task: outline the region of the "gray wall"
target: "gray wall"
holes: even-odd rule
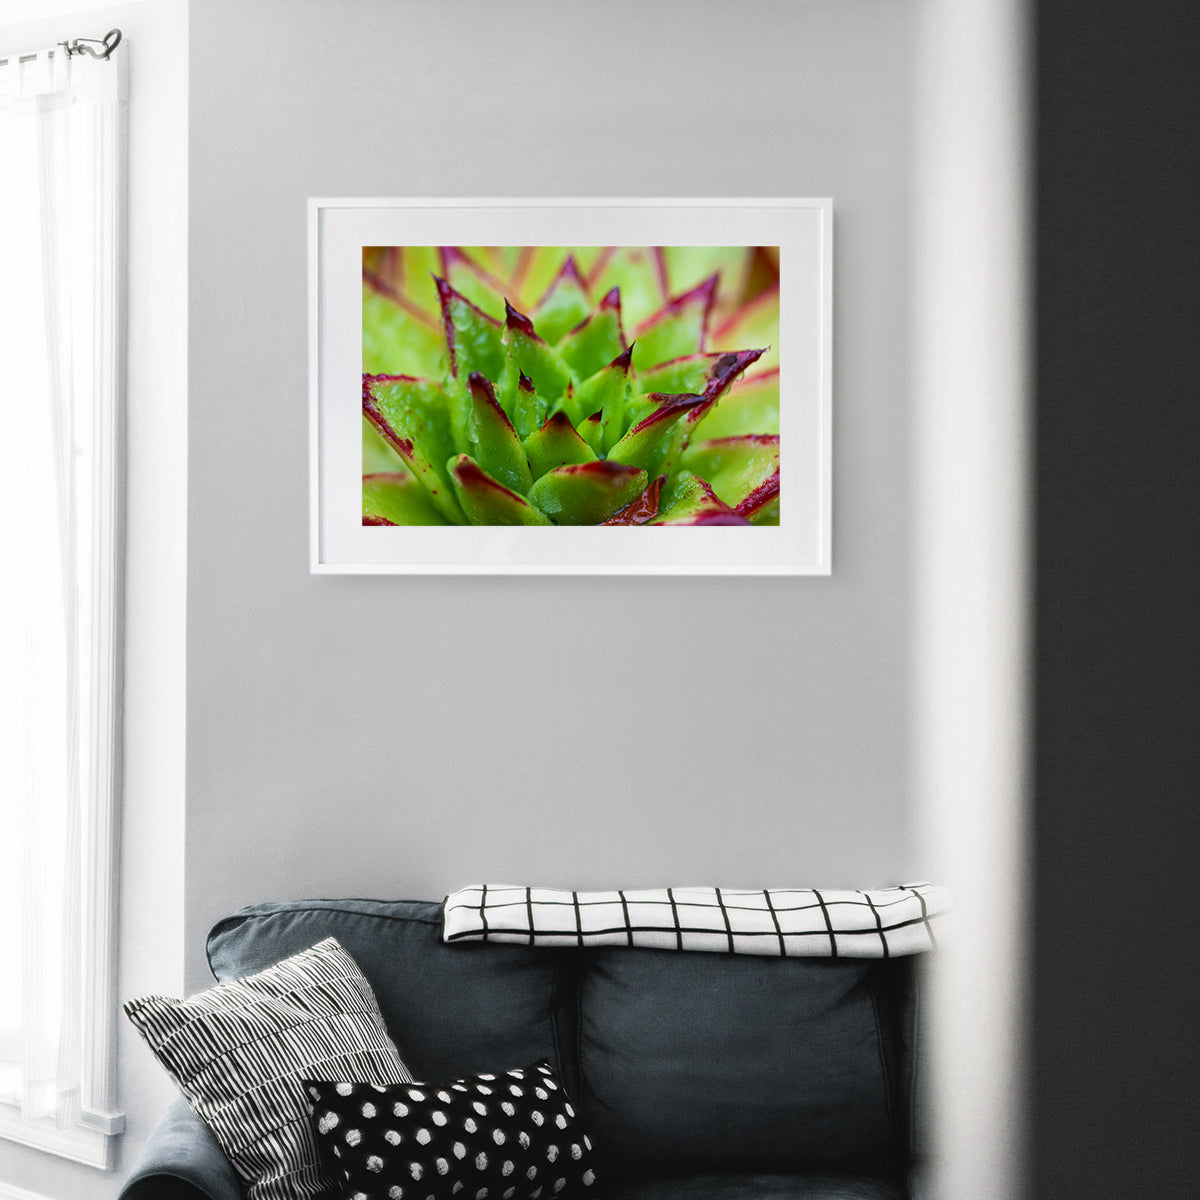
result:
[[[189,986],[203,985],[202,934],[223,913],[259,899],[341,894],[432,897],[479,878],[589,887],[664,884],[874,886],[920,874],[910,791],[910,399],[906,350],[910,301],[909,165],[912,151],[914,7],[905,0],[709,3],[635,0],[586,5],[382,0],[193,0],[191,7],[187,927]],[[817,579],[311,577],[307,571],[307,196],[604,195],[829,195],[835,198],[834,572]]]

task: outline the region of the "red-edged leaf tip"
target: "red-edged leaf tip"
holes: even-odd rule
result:
[[[704,394],[711,399],[724,392],[732,383],[739,376],[765,353],[768,348],[723,353],[711,366]]]
[[[695,409],[702,405],[712,404],[704,395],[686,393],[677,395],[652,393],[650,399],[658,402],[658,406],[648,415],[631,428],[630,433],[634,434],[643,432],[662,422],[675,419],[682,414]]]
[[[494,386],[490,380],[480,372],[474,371],[469,374],[468,380],[469,386],[473,399],[478,403],[489,406],[508,429],[513,430],[512,422],[496,397]]]
[[[575,259],[573,255],[569,255],[566,259],[559,274],[559,280],[572,279],[586,292],[586,284],[579,270]]]
[[[362,379],[363,396],[365,400],[369,394],[373,394],[373,385],[380,383],[419,382],[418,377],[410,375],[400,374],[383,373],[381,374],[363,374]]]
[[[530,337],[537,337],[532,320],[527,316],[512,306],[506,297],[505,301],[506,323],[509,328],[520,332]]]
[[[486,398],[495,403],[495,395],[493,386],[490,380],[480,372],[474,371],[469,374],[468,381],[473,395],[480,399]]]

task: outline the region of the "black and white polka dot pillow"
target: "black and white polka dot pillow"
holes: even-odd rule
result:
[[[526,1067],[447,1082],[389,1085],[305,1080],[316,1136],[342,1173],[344,1200],[565,1200],[586,1194],[595,1183],[591,1144],[547,1059]]]

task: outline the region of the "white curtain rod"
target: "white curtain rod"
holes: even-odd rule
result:
[[[54,54],[60,46],[68,56],[82,54],[87,54],[96,59],[107,60],[123,38],[120,29],[112,29],[101,39],[78,38],[58,43],[55,47],[49,49],[49,53]],[[19,63],[33,61],[40,57],[36,52],[17,56],[14,61]],[[0,56],[0,66],[8,65],[14,59]]]

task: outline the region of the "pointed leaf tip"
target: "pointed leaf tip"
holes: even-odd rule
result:
[[[549,519],[520,494],[505,486],[493,477],[468,455],[460,454],[450,462],[450,470],[460,501],[471,523],[477,525],[549,525]]]
[[[710,369],[708,381],[705,388],[705,395],[710,398],[723,392],[751,365],[764,355],[769,347],[764,348],[724,353],[717,358]]]
[[[685,446],[692,427],[715,403],[702,395],[690,394],[670,395],[650,394],[645,401],[658,405],[649,414],[634,424],[608,451],[608,456],[619,461],[642,467],[652,475],[671,470]]]
[[[567,256],[559,274],[561,279],[570,279],[579,285],[580,288],[586,291],[586,284],[584,279],[580,272],[574,254]]]
[[[494,410],[499,420],[511,430],[512,423],[497,398],[493,384],[485,375],[478,371],[474,371],[469,374],[468,382],[473,399],[480,404],[485,404]]]
[[[488,378],[479,372],[472,372],[468,378],[472,402],[472,410],[468,423],[468,432],[479,467],[507,486],[523,494],[528,488],[532,480],[524,449],[511,419],[497,398],[494,386]]]
[[[648,399],[658,402],[656,408],[648,415],[639,421],[629,430],[630,434],[645,433],[656,426],[660,426],[696,409],[710,402],[704,394],[687,394],[671,395],[653,394]]]
[[[532,338],[538,338],[532,320],[518,310],[505,298],[506,323],[509,329],[517,330]]]
[[[676,314],[689,307],[702,306],[704,329],[707,327],[719,280],[719,275],[714,273],[693,287],[669,299],[660,309],[645,320],[639,328],[646,329],[661,322],[665,317]]]
[[[591,461],[596,458],[595,452],[576,431],[567,413],[562,410],[558,410],[547,418],[542,427],[526,439],[524,444],[532,473],[535,479],[557,467]]]
[[[452,375],[457,377],[461,366],[483,366],[498,373],[500,364],[500,339],[501,323],[449,284],[443,277],[432,275],[438,294],[447,354]]]

